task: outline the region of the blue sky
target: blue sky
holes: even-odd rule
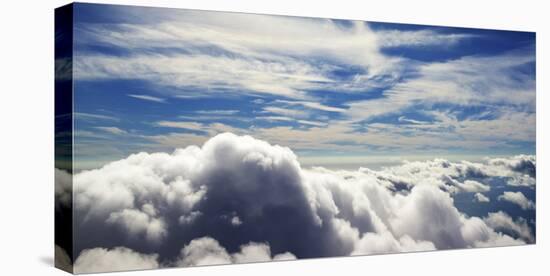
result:
[[[347,163],[365,163],[370,156],[377,163],[382,155],[387,158],[418,158],[531,154],[535,153],[535,33],[321,19],[137,7],[75,4],[74,93],[76,118],[75,155],[81,167],[94,167],[139,151],[156,152],[200,144],[217,133],[228,132],[251,135],[271,143],[290,147],[301,157],[304,164]]]

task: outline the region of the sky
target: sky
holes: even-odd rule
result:
[[[289,147],[296,152],[304,165],[325,165],[329,167],[358,167],[361,163],[376,166],[404,159],[421,160],[437,157],[476,160],[484,156],[504,156],[535,153],[535,33],[340,20],[171,9],[77,4],[75,9],[74,56],[75,168],[94,168],[137,152],[168,152],[191,145],[200,145],[218,133],[229,132],[241,135],[246,134],[276,144]]]
[[[56,81],[69,88],[71,77],[66,70],[73,70],[74,135],[63,132],[67,116],[58,116],[60,142],[73,138],[74,170],[59,166],[55,170],[56,219],[70,226],[71,239],[56,243],[56,260],[78,273],[273,261],[312,258],[536,244],[535,67],[535,33],[531,33],[309,18],[86,4],[75,4],[73,57],[58,55]],[[62,33],[55,38],[61,47],[68,37]]]

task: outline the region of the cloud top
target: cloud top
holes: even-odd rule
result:
[[[87,273],[108,272],[115,271],[136,270],[151,269],[159,267],[157,254],[144,254],[138,253],[130,249],[123,247],[116,247],[112,249],[96,248],[83,250],[75,262],[75,273]]]
[[[79,257],[75,264],[81,271],[123,269],[105,261],[119,258],[128,261],[128,269],[160,266],[189,266],[351,255],[510,245],[529,243],[535,241],[525,221],[513,219],[503,212],[485,218],[465,215],[456,208],[453,196],[460,193],[475,194],[483,202],[480,192],[489,192],[491,179],[508,180],[526,172],[522,166],[510,166],[504,160],[479,163],[464,162],[455,163],[440,159],[423,162],[409,162],[375,171],[364,168],[354,171],[302,168],[292,150],[247,136],[224,133],[210,139],[202,145],[178,149],[171,153],[138,153],[95,170],[83,171],[74,176],[74,191],[76,219],[76,246]]]
[[[498,197],[499,202],[500,201],[506,201],[510,202],[519,206],[524,210],[535,209],[535,203],[527,198],[522,192],[511,192],[507,191]]]

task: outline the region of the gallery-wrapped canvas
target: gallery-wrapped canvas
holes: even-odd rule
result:
[[[292,260],[314,258],[535,244],[536,239],[535,32],[493,30],[161,8],[74,3],[55,10],[55,265],[72,273],[85,273]]]

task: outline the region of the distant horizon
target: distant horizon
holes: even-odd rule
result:
[[[523,155],[531,156],[535,156],[535,153],[488,154],[481,153],[475,154],[447,154],[449,153],[433,154],[399,155],[394,153],[382,155],[344,155],[336,153],[331,155],[318,155],[302,154],[291,149],[296,155],[299,162],[303,168],[320,167],[329,169],[356,170],[362,167],[376,170],[384,167],[400,165],[404,162],[427,161],[437,159],[443,159],[454,162],[466,161],[473,162],[481,162],[486,159],[508,157]],[[156,151],[138,151],[122,157],[99,161],[85,161],[79,160],[73,162],[72,166],[75,172],[85,170],[98,169],[109,163],[124,159],[131,155],[143,152],[148,153],[153,153]],[[174,148],[173,150],[161,151],[170,155],[175,151],[182,148]],[[204,144],[188,145],[202,147]],[[285,147],[284,145],[272,144],[275,145]]]

